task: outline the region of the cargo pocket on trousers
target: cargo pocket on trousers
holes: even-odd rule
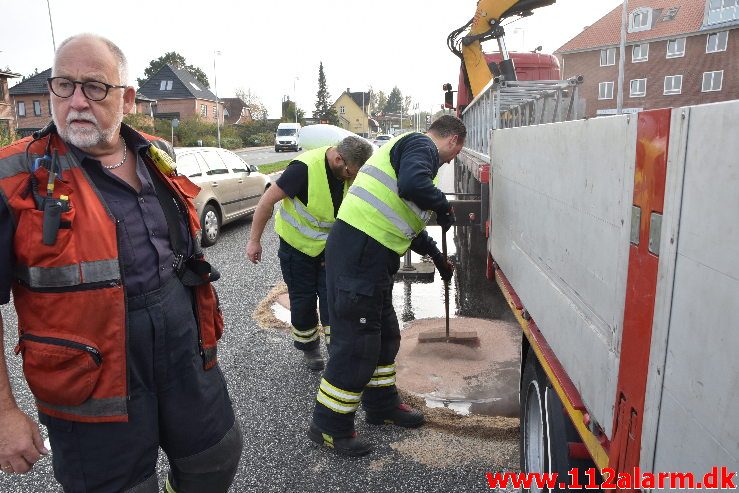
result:
[[[370,325],[370,321],[378,317],[380,308],[375,295],[375,284],[367,279],[356,278],[345,276],[339,276],[336,281],[335,306],[336,313],[340,318],[348,320],[361,326]]]
[[[36,334],[21,334],[15,354],[22,353],[24,375],[33,394],[39,401],[58,406],[77,406],[87,401],[92,394],[101,372],[102,358],[100,352],[91,342],[76,336],[65,334],[61,336],[57,334],[47,336]]]

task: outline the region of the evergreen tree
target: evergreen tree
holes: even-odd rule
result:
[[[377,97],[376,106],[374,106],[374,110],[378,113],[383,113],[387,102],[387,95],[383,92],[385,91],[380,90],[377,94]]]
[[[400,113],[403,104],[403,100],[402,95],[398,87],[395,86],[389,95],[383,111],[385,113]]]
[[[319,119],[320,122],[323,122],[338,126],[339,124],[339,120],[337,112],[330,104],[330,95],[327,89],[326,79],[322,63],[320,61],[319,69],[317,100],[315,106],[315,110],[313,113],[313,117]]]
[[[159,71],[164,65],[169,64],[179,69],[183,69],[190,73],[192,76],[207,88],[209,88],[209,84],[208,79],[203,70],[192,65],[188,65],[184,57],[176,52],[168,52],[157,59],[150,61],[149,67],[145,69],[144,78],[136,78],[140,88],[145,82]]]

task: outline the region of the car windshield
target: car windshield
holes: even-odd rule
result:
[[[296,134],[296,129],[278,129],[277,132],[277,136],[291,136]]]

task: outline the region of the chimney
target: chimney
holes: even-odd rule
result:
[[[352,93],[350,92],[350,88],[347,88],[346,90],[347,94],[348,94]]]

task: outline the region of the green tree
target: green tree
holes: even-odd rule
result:
[[[378,95],[370,85],[369,89],[370,99],[369,98],[367,113],[369,114],[373,114],[379,110],[378,105]]]
[[[377,94],[376,104],[374,107],[374,111],[377,113],[383,113],[385,107],[387,103],[387,96],[384,92],[384,91],[379,90]]]
[[[11,138],[10,131],[7,127],[7,126],[0,125],[0,148],[10,144],[13,142],[13,139]]]
[[[402,106],[403,102],[403,98],[399,89],[396,85],[392,90],[387,99],[387,101],[383,109],[383,113],[400,113]]]
[[[296,102],[292,101],[287,97],[282,103],[282,122],[296,122],[304,124],[304,111],[297,107],[297,120],[296,117]]]
[[[136,78],[140,88],[145,82],[159,71],[164,65],[169,64],[179,69],[183,69],[190,73],[198,81],[207,88],[209,87],[208,79],[203,70],[192,65],[188,65],[185,58],[177,52],[168,52],[157,59],[150,61],[149,65],[144,72],[144,78]]]
[[[312,116],[322,122],[326,122],[332,125],[339,126],[339,119],[336,111],[329,102],[331,97],[327,89],[327,84],[322,62],[320,62],[319,66],[318,87],[317,98],[315,106],[315,110]]]

